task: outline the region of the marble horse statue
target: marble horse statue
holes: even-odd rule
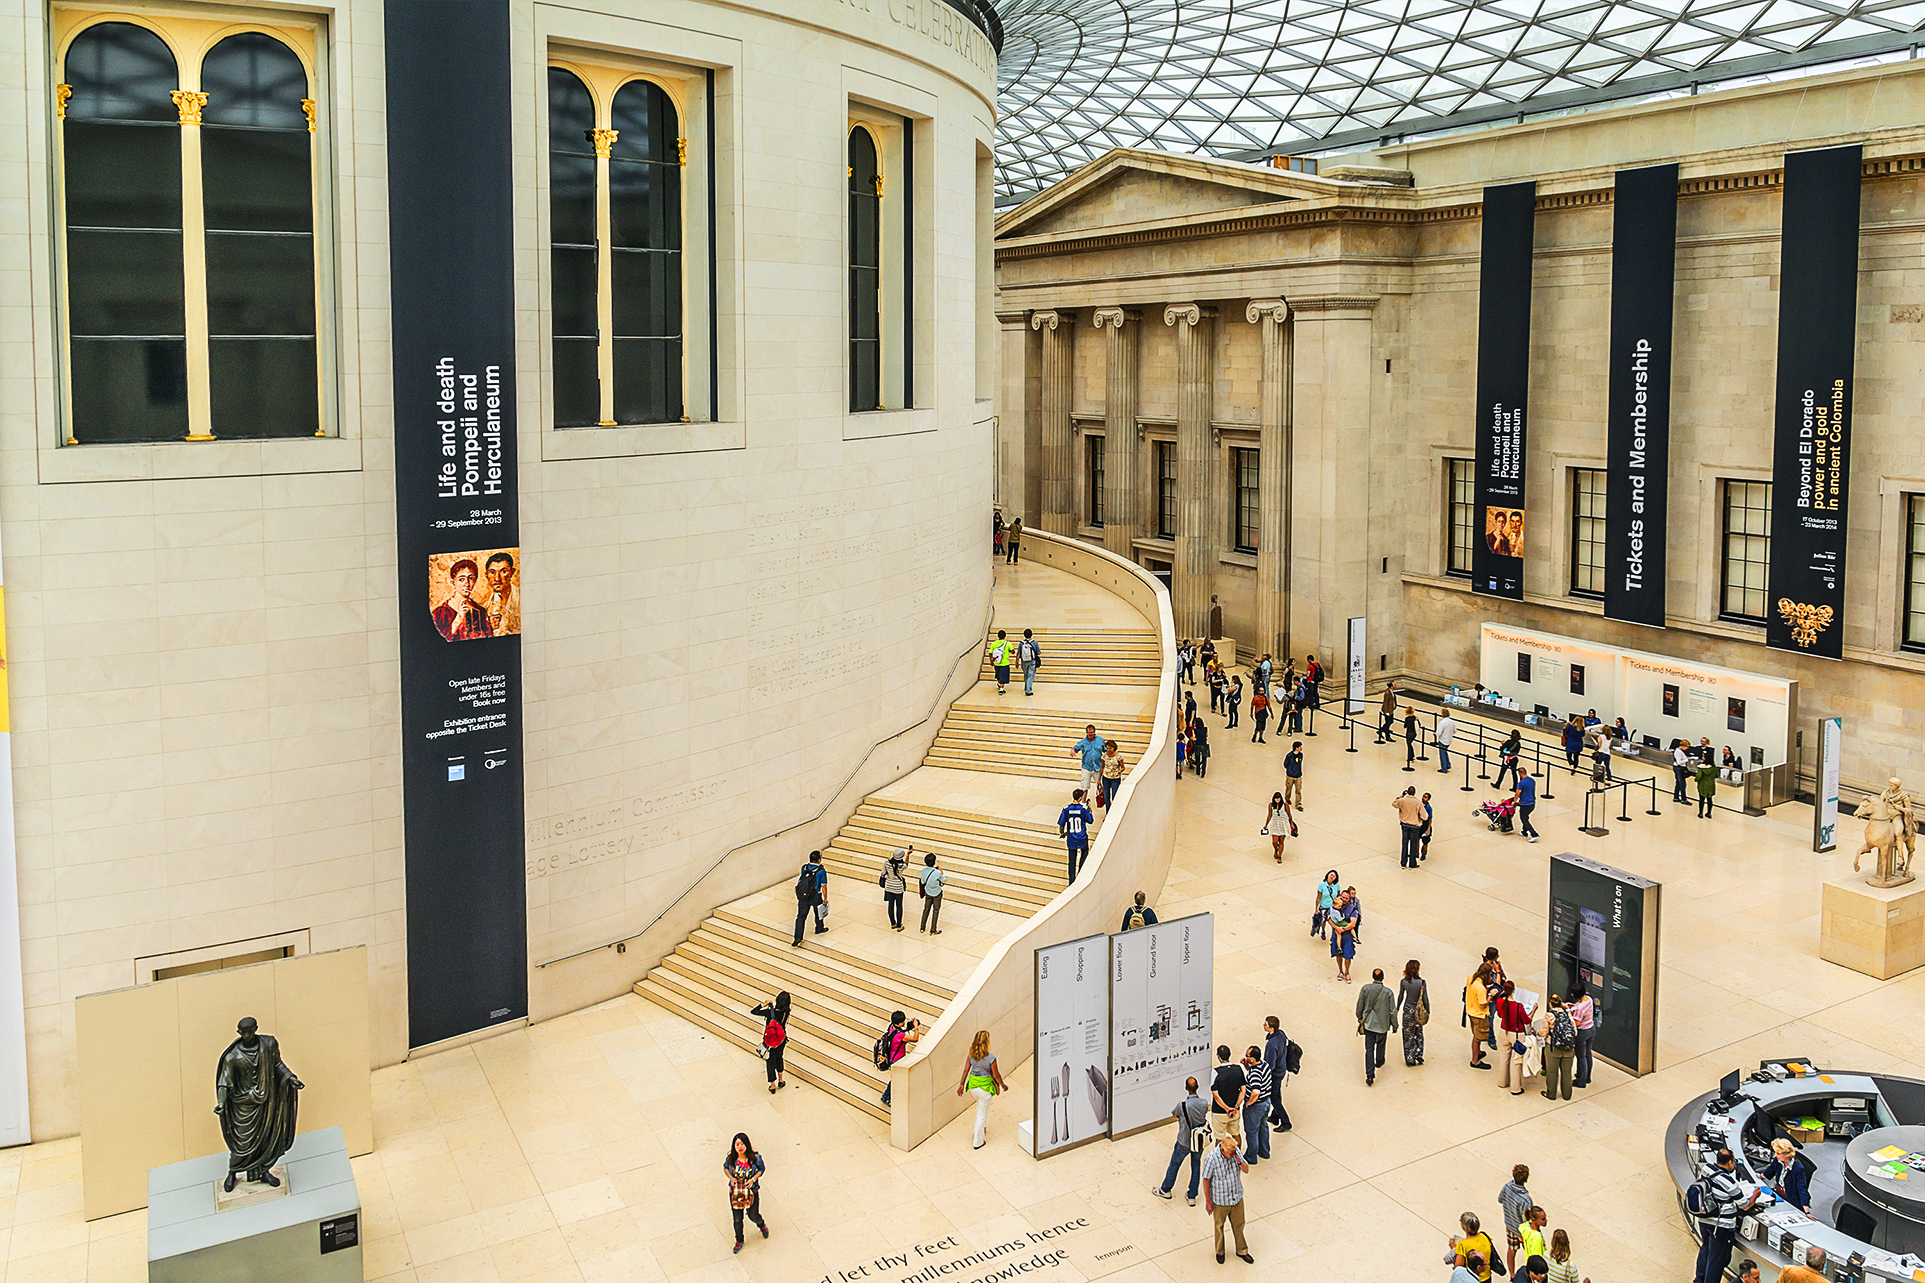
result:
[[[1917,825],[1911,801],[1898,778],[1891,778],[1884,793],[1869,798],[1856,809],[1856,817],[1866,819],[1864,843],[1854,857],[1854,872],[1860,869],[1860,857],[1869,851],[1877,852],[1877,868],[1866,880],[1869,885],[1882,888],[1902,885],[1915,879],[1910,870]]]

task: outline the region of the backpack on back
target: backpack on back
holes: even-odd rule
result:
[[[1142,927],[1146,921],[1143,909],[1139,907],[1133,907],[1126,916],[1125,923],[1125,930],[1136,929]]]
[[[1302,1050],[1301,1046],[1293,1040],[1287,1040],[1284,1062],[1286,1076],[1300,1073],[1301,1068]]]
[[[1709,1216],[1710,1199],[1708,1182],[1701,1178],[1687,1187],[1684,1196],[1686,1210],[1692,1216],[1701,1218]]]
[[[1576,1046],[1577,1036],[1574,1022],[1566,1009],[1560,1008],[1553,1011],[1548,1038],[1549,1045],[1555,1049],[1570,1049]]]
[[[803,866],[794,888],[798,901],[813,901],[817,896],[819,889],[817,866],[811,863]]]
[[[897,1033],[896,1027],[892,1026],[882,1033],[872,1047],[872,1059],[877,1069],[886,1070],[894,1063],[894,1045]]]
[[[786,1041],[786,1030],[782,1023],[772,1016],[766,1023],[762,1040],[762,1044],[765,1048],[772,1049],[782,1046]]]

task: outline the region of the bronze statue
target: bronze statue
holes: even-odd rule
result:
[[[220,1056],[217,1066],[215,1113],[220,1117],[222,1133],[229,1152],[229,1171],[222,1187],[232,1193],[238,1177],[278,1187],[282,1182],[269,1170],[294,1144],[299,1092],[304,1085],[282,1059],[276,1038],[259,1033],[256,1019],[246,1016],[237,1025],[238,1036]]]
[[[1869,798],[1857,808],[1856,816],[1867,820],[1864,843],[1854,857],[1854,872],[1860,869],[1860,857],[1868,851],[1876,851],[1877,867],[1866,883],[1875,887],[1887,888],[1908,883],[1915,879],[1909,868],[1913,856],[1917,823],[1911,801],[1898,778],[1891,778],[1884,793]]]

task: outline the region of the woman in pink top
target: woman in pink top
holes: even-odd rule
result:
[[[1595,1032],[1596,1008],[1584,982],[1578,981],[1571,986],[1569,1011],[1577,1030],[1577,1042],[1573,1086],[1581,1088],[1588,1086],[1591,1079],[1593,1062],[1592,1049]]]

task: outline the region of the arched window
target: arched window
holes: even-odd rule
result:
[[[678,421],[682,416],[682,202],[677,113],[665,90],[652,82],[637,80],[620,87],[613,100],[611,122],[615,135],[610,152],[610,240],[612,259],[615,415],[620,423]]]
[[[602,414],[599,375],[597,158],[594,103],[584,83],[568,69],[548,68],[551,262],[551,308],[553,339],[555,422],[558,427],[589,426],[613,417]]]
[[[589,74],[609,95],[605,122],[599,119],[596,100],[581,77],[565,67],[549,67],[549,122],[551,291],[555,378],[555,422],[558,427],[674,422],[684,417],[682,146],[677,109],[667,92],[656,83],[591,68]]]
[[[881,371],[880,190],[878,157],[873,134],[861,126],[851,129],[848,144],[849,200],[849,362],[850,408],[853,413],[881,408]]]
[[[218,42],[201,63],[201,87],[208,97],[202,112],[201,167],[206,239],[206,277],[209,341],[208,371],[212,434],[218,438],[314,436],[319,428],[318,374],[316,338],[314,215],[306,70],[291,49],[267,34],[246,31]]]
[[[76,38],[65,55],[65,81],[72,87],[63,121],[66,300],[69,337],[70,439],[82,442],[121,442],[183,439],[188,433],[183,267],[182,176],[179,113],[172,96],[179,83],[176,62],[162,39],[133,23],[107,22],[90,27]]]

